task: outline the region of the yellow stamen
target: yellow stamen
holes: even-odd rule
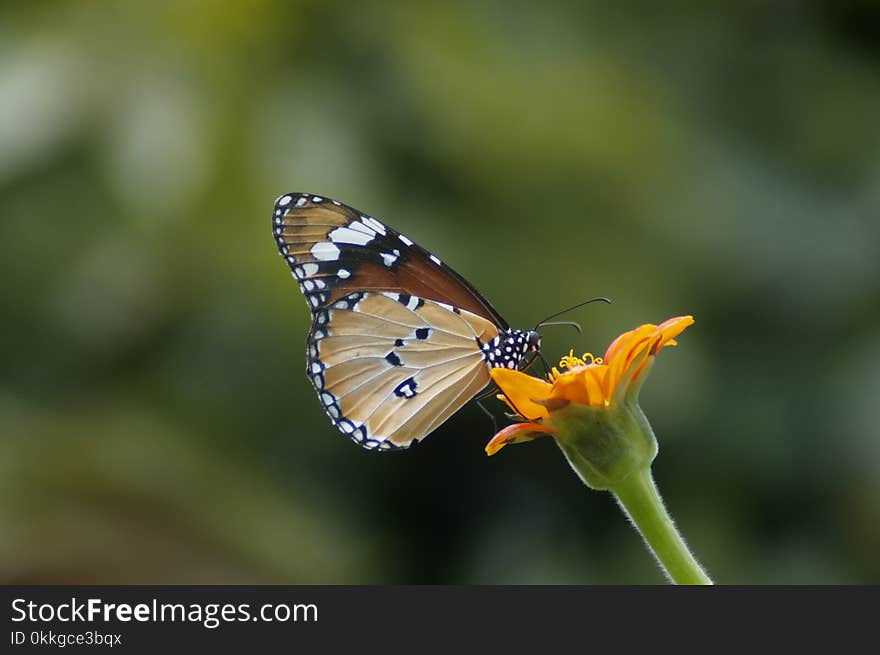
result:
[[[604,362],[601,357],[595,357],[592,353],[586,352],[580,357],[573,356],[573,349],[571,349],[569,355],[561,357],[559,365],[560,368],[573,368],[577,366],[600,365]],[[554,367],[554,375],[558,376],[558,372]]]

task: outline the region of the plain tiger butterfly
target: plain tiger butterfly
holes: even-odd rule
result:
[[[273,234],[280,252],[300,286],[312,314],[312,325],[307,340],[307,374],[332,424],[364,448],[383,450],[406,448],[428,435],[489,384],[492,367],[517,368],[528,353],[540,350],[540,337],[537,332],[513,329],[472,285],[430,252],[373,217],[337,201],[313,194],[289,193],[277,198],[272,217]]]

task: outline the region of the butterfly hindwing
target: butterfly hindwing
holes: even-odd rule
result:
[[[331,420],[340,430],[365,447],[382,449],[405,448],[434,430],[489,383],[490,377],[480,346],[498,335],[498,328],[488,320],[471,312],[415,296],[403,296],[394,292],[353,292],[316,311],[308,343],[308,374]]]

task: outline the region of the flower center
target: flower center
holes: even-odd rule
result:
[[[567,356],[563,356],[560,360],[559,364],[559,368],[553,367],[547,377],[550,382],[554,382],[561,374],[559,369],[567,369],[571,370],[576,368],[597,365],[602,365],[604,362],[603,358],[593,356],[590,352],[585,353],[580,357],[574,356],[572,348]]]
[[[603,358],[599,357],[594,357],[590,352],[584,353],[581,357],[573,356],[573,348],[567,356],[563,356],[560,360],[559,365],[560,368],[573,368],[577,366],[599,365],[603,364]]]

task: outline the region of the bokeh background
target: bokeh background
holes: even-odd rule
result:
[[[529,326],[553,311],[600,293],[616,301],[577,311],[586,333],[546,329],[545,350],[553,359],[571,349],[600,353],[621,330],[687,312],[697,318],[677,349],[664,351],[642,395],[661,443],[654,476],[684,534],[716,580],[727,583],[878,583],[880,570],[880,13],[875,2],[487,2],[340,4],[317,2],[4,2],[0,26],[0,581],[159,583],[662,583],[662,577],[609,495],[583,489],[550,439],[484,456],[492,425],[473,407],[465,408],[412,453],[380,455],[359,450],[329,426],[303,371],[309,313],[269,233],[272,202],[285,191],[305,191],[339,199],[383,219],[433,250],[475,284],[514,325]]]

